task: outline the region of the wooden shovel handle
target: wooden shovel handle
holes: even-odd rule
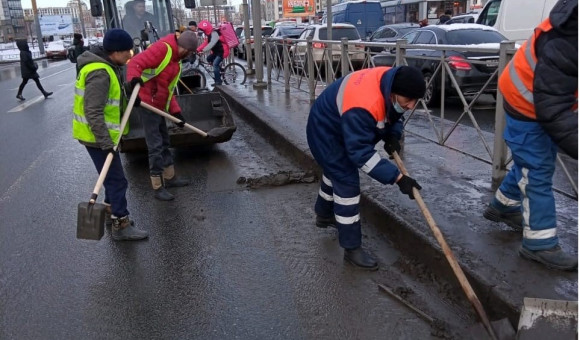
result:
[[[125,111],[122,117],[119,136],[114,146],[113,150],[116,151],[120,142],[131,112],[139,92],[140,84],[137,84],[134,88]],[[109,153],[102,168],[98,179],[93,190],[93,192],[89,201],[90,204],[94,204],[96,201],[99,192],[103,184],[113,159],[115,153]]]
[[[443,235],[434,220],[420,194],[418,189],[413,188],[414,197],[430,228],[442,249],[454,273],[466,295],[480,318],[491,338],[495,340],[497,338],[493,330],[488,317],[481,303],[457,261],[451,249],[448,245]],[[395,150],[392,155],[399,169],[404,175],[409,175],[400,157]]]
[[[188,93],[193,94],[193,92],[185,83],[185,81],[184,83],[180,77],[179,82],[190,92]]]
[[[181,123],[182,121],[168,113],[163,111],[148,104],[143,102],[141,102],[140,106],[155,113],[164,117],[176,123]],[[185,122],[184,126],[198,134],[204,137],[207,137],[207,133]]]

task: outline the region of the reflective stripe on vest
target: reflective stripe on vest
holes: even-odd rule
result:
[[[381,79],[384,74],[391,68],[389,67],[376,67],[351,73],[344,78],[339,88],[336,101],[341,116],[347,111],[353,108],[362,108],[369,112],[377,122],[377,127],[384,128],[384,124],[386,117],[385,99],[380,87]]]
[[[521,46],[515,54],[502,73],[499,79],[499,88],[507,103],[521,114],[532,119],[536,119],[533,94],[533,85],[534,75],[537,59],[535,48],[535,41],[539,35],[552,29],[549,19],[545,19],[534,31],[533,35],[525,42]]]
[[[117,142],[119,136],[121,109],[120,111],[121,97],[121,88],[117,75],[111,66],[105,63],[95,62],[84,66],[79,72],[75,86],[75,90],[73,112],[73,138],[87,142],[95,143],[96,139],[85,116],[84,107],[84,97],[86,85],[86,78],[92,71],[103,69],[108,73],[110,81],[108,99],[103,111],[104,119],[110,136],[113,142]],[[128,124],[122,134],[127,134],[129,130]]]
[[[142,72],[141,79],[146,82],[152,79],[158,75],[167,67],[171,60],[173,51],[171,47],[168,43],[164,42],[168,49],[166,55],[158,67],[154,69],[146,69]],[[165,111],[169,111],[170,102],[173,95],[174,89],[178,82],[180,77],[182,66],[181,61],[179,61],[179,71],[176,77],[171,82],[168,90],[169,94],[168,98]]]

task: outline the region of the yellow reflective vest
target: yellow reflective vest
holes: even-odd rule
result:
[[[87,77],[92,71],[104,69],[108,74],[110,79],[110,83],[107,102],[104,109],[104,117],[110,137],[115,144],[118,142],[121,117],[121,87],[117,75],[111,66],[105,63],[100,62],[96,62],[85,65],[80,71],[76,81],[73,111],[73,138],[86,142],[95,143],[96,139],[89,125],[84,112],[84,100],[86,81]],[[127,123],[123,134],[128,134],[129,128]]]

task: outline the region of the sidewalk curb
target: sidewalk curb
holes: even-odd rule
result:
[[[433,236],[427,237],[421,233],[402,217],[385,207],[383,203],[363,190],[361,194],[361,213],[375,225],[384,227],[379,227],[380,232],[385,234],[403,252],[407,255],[418,260],[441,278],[445,280],[455,288],[458,300],[467,303],[467,299],[453,273],[439,245]],[[239,96],[231,87],[223,86],[218,88],[236,112],[262,135],[282,153],[295,161],[301,166],[313,171],[320,175],[321,173],[307,146],[293,139],[291,135],[284,130],[282,125],[273,119],[268,120],[266,115],[255,114],[261,112],[264,108],[258,106],[250,100]],[[491,320],[508,317],[514,326],[519,322],[520,306],[512,301],[506,293],[494,287],[498,286],[471,269],[463,262],[461,257],[456,254],[458,261]],[[471,313],[475,315],[474,311],[470,308]],[[412,254],[408,249],[413,249]],[[389,225],[397,227],[385,227]]]

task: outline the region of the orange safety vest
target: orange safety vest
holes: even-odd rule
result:
[[[378,127],[383,128],[385,123],[386,115],[385,99],[380,86],[382,76],[392,67],[376,67],[358,71],[345,76],[339,88],[337,96],[337,106],[341,116],[347,111],[353,108],[360,108],[364,109],[370,113],[378,123]]]
[[[533,89],[534,73],[537,61],[535,46],[535,41],[541,34],[551,30],[552,26],[548,18],[543,21],[534,31],[533,35],[525,42],[521,46],[515,54],[513,58],[503,71],[499,79],[499,88],[506,102],[519,113],[531,119],[536,119],[533,94]]]

